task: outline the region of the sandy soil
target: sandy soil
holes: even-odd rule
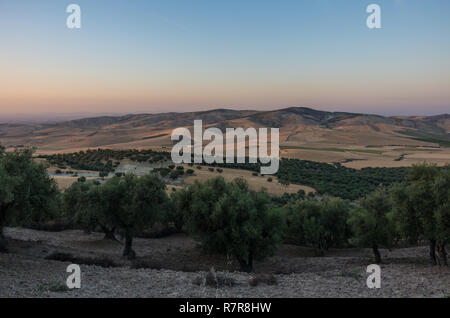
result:
[[[382,287],[377,290],[367,288],[366,283],[367,276],[366,269],[372,260],[370,250],[362,249],[346,249],[332,250],[324,257],[314,257],[311,249],[288,245],[282,246],[273,257],[263,262],[257,262],[254,269],[258,272],[275,273],[278,284],[274,286],[260,285],[254,288],[248,284],[249,280],[254,274],[236,272],[237,265],[234,260],[223,257],[203,255],[197,248],[195,241],[181,234],[175,235],[160,239],[136,239],[135,249],[141,259],[154,265],[146,269],[132,269],[129,262],[120,259],[121,243],[102,240],[102,235],[98,233],[87,235],[79,231],[68,231],[52,233],[21,229],[7,228],[4,232],[9,239],[10,254],[0,254],[0,297],[437,297],[441,298],[450,295],[450,270],[446,267],[434,267],[427,264],[427,247],[416,247],[381,251],[385,261],[381,267]],[[55,251],[87,256],[106,256],[118,263],[119,267],[109,268],[81,265],[82,275],[82,289],[67,291],[62,288],[67,278],[66,267],[71,263],[45,260],[44,257]],[[236,285],[232,287],[210,287],[194,284],[194,280],[199,276],[203,277],[211,266],[215,266],[219,273],[235,280]]]

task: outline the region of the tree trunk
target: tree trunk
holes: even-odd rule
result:
[[[375,263],[378,264],[382,263],[381,262],[381,256],[379,251],[378,246],[377,244],[373,244],[373,246],[372,247],[375,259]]]
[[[435,251],[436,247],[436,241],[434,240],[430,240],[429,248],[430,260],[431,264],[433,265],[437,265],[436,255]]]
[[[240,271],[244,272],[249,273],[253,271],[253,253],[251,252],[249,252],[248,256],[248,260],[246,260],[243,258],[238,258],[238,261],[240,265]]]
[[[124,249],[123,256],[130,260],[131,260],[135,259],[136,255],[133,249],[132,248],[132,243],[133,239],[131,234],[128,232],[126,232],[125,235],[125,247]]]
[[[0,223],[0,253],[7,253],[8,251],[7,247],[6,240],[3,234],[3,227]]]
[[[446,248],[445,250],[445,245],[443,244],[441,248],[442,248],[442,253],[443,261],[445,266],[448,266],[447,255]]]
[[[114,234],[115,230],[114,228],[110,229],[106,227],[102,227],[102,229],[105,235],[104,238],[104,240],[110,240],[117,241],[117,240]]]

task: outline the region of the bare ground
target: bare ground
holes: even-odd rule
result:
[[[337,249],[329,251],[325,257],[315,257],[312,249],[290,245],[282,245],[273,257],[263,262],[257,262],[254,269],[258,273],[273,273],[279,283],[275,286],[261,285],[252,288],[248,283],[253,274],[239,273],[235,260],[224,257],[204,255],[198,248],[194,240],[182,234],[178,234],[159,239],[136,239],[134,246],[140,260],[148,269],[131,269],[131,263],[120,258],[123,243],[103,240],[103,235],[99,233],[85,234],[81,231],[67,231],[52,233],[25,229],[7,228],[4,232],[8,239],[10,254],[0,254],[0,297],[439,297],[450,296],[450,271],[448,267],[433,267],[427,263],[427,247],[416,247],[381,251],[384,261],[382,268],[382,287],[378,290],[368,289],[366,285],[366,268],[372,261],[371,251],[367,249]],[[68,291],[63,288],[68,275],[65,268],[71,263],[48,260],[44,258],[54,252],[62,252],[85,257],[107,257],[116,263],[117,267],[108,268],[82,265],[82,289]],[[236,286],[215,288],[192,283],[198,276],[204,276],[211,267],[216,268],[219,273],[235,280]]]

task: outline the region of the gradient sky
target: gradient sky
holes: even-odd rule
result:
[[[293,106],[307,106],[319,109],[375,113],[387,115],[436,114],[450,112],[450,0],[444,0],[197,0],[68,0],[0,0],[0,115],[32,113],[124,113],[199,110],[217,108],[256,109],[272,109]],[[375,2],[382,7],[382,30],[369,30],[366,26],[366,6]],[[66,7],[71,3],[80,4],[82,12],[82,30],[66,29]]]

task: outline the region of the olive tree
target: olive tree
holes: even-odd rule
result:
[[[433,187],[437,208],[435,216],[436,216],[437,230],[437,239],[442,251],[442,255],[444,259],[444,264],[448,266],[447,259],[447,255],[446,246],[450,241],[450,167],[448,164],[441,172],[437,177],[434,182]]]
[[[392,195],[396,217],[398,223],[403,235],[408,238],[419,239],[426,239],[429,243],[429,252],[431,264],[437,265],[436,254],[436,247],[439,237],[436,217],[441,207],[436,197],[435,189],[435,184],[439,174],[438,168],[434,165],[424,163],[415,165],[412,167],[406,181],[403,185],[398,185],[393,188]]]
[[[59,192],[55,183],[46,173],[46,167],[42,164],[38,163],[33,160],[33,149],[17,150],[13,152],[5,153],[2,148],[0,152],[0,240],[3,241],[2,227],[9,221],[13,224],[28,225],[34,222],[41,222],[58,217]],[[3,246],[2,250],[6,250],[4,242],[0,242]]]
[[[171,223],[175,228],[180,233],[183,229],[192,199],[192,192],[186,189],[181,189],[172,193],[170,197],[171,202],[170,207],[166,212],[165,217],[166,222]]]
[[[123,255],[129,259],[134,259],[136,255],[132,247],[133,237],[137,231],[141,230],[148,226],[152,225],[161,215],[162,210],[167,209],[168,198],[165,189],[165,183],[153,173],[139,178],[131,173],[122,178],[114,177],[106,182],[103,186],[102,193],[103,202],[107,205],[106,208],[111,218],[111,222],[120,230],[125,238],[125,245]]]
[[[285,207],[287,226],[286,238],[299,245],[308,245],[313,247],[319,255],[323,255],[328,248],[341,246],[347,241],[349,234],[347,220],[350,209],[348,203],[341,199],[334,199],[326,199],[320,202],[312,199],[308,200],[297,200],[296,202],[290,203]]]
[[[360,207],[352,211],[349,219],[349,223],[351,227],[358,244],[364,246],[370,246],[373,251],[376,264],[381,263],[381,256],[379,250],[379,246],[391,246],[394,235],[394,226],[390,216],[392,205],[388,193],[384,190],[377,190],[360,200]]]
[[[104,239],[116,240],[114,233],[115,231],[115,227],[109,211],[110,208],[109,203],[104,200],[104,197],[102,192],[103,188],[97,184],[81,182],[75,182],[67,189],[65,191],[63,195],[63,209],[66,217],[73,223],[80,226],[88,231],[93,231],[98,227],[103,231],[105,235]]]
[[[192,201],[189,210],[188,222],[190,230],[201,243],[204,250],[208,252],[234,256],[240,264],[241,271],[249,272],[253,270],[254,260],[261,260],[273,254],[277,244],[281,239],[282,220],[280,215],[270,209],[270,199],[266,193],[249,190],[247,183],[242,179],[237,179],[230,183],[226,183],[222,176],[209,180],[203,184],[197,183],[190,188],[192,192]]]

